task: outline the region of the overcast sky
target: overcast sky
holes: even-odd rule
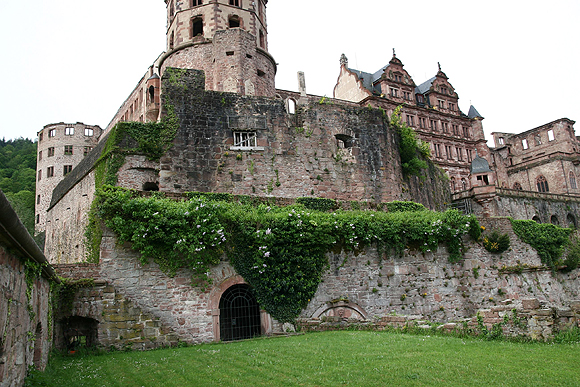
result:
[[[381,0],[296,0],[290,1],[270,0],[268,6],[269,50],[279,64],[276,85],[280,89],[297,90],[296,72],[305,71],[308,94],[331,96],[339,73],[339,57],[344,52],[349,60],[349,67],[373,73],[389,63],[393,47],[417,85],[437,74],[437,61],[458,93],[460,108],[466,113],[471,102],[485,118],[483,124],[487,135],[492,132],[521,132],[563,117],[580,121],[580,108],[575,94],[580,87],[580,0],[574,0],[488,0],[484,1],[414,0],[399,1]],[[96,124],[104,128],[154,60],[165,48],[166,13],[164,0],[109,0],[89,1],[67,0],[0,0],[0,68],[2,76],[0,138],[36,138],[36,133],[45,125],[58,122]]]

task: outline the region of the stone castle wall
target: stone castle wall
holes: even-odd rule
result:
[[[388,251],[381,253],[372,247],[356,253],[328,253],[330,267],[324,274],[317,292],[300,316],[301,323],[317,330],[327,322],[363,324],[370,323],[400,325],[409,321],[436,322],[442,324],[477,324],[478,311],[487,326],[501,322],[506,314],[519,316],[522,320],[521,327],[511,333],[542,339],[550,338],[557,331],[579,322],[580,269],[566,274],[554,273],[542,265],[536,252],[514,235],[508,219],[489,219],[482,222],[488,232],[496,230],[510,235],[512,249],[502,254],[491,254],[475,242],[466,240],[467,251],[463,260],[455,264],[449,263],[445,247],[424,254],[409,249],[400,257]],[[83,290],[76,298],[73,313],[78,316],[89,316],[99,322],[99,344],[105,346],[147,348],[184,341],[194,343],[219,340],[219,302],[221,295],[229,286],[244,282],[226,260],[212,269],[210,275],[214,285],[204,290],[191,285],[191,274],[181,270],[173,279],[162,273],[154,262],[143,266],[139,261],[139,255],[127,245],[119,246],[113,234],[107,231],[102,244],[100,266],[69,266],[59,270],[60,274],[79,278],[85,276],[96,278],[99,282],[94,288]],[[281,325],[262,312],[262,331],[267,334],[284,331]],[[447,325],[448,330],[457,325]]]

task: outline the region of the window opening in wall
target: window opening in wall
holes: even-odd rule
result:
[[[411,127],[414,127],[414,116],[410,115],[407,114],[406,116],[406,120],[407,124]]]
[[[48,137],[51,138],[49,137],[54,137],[56,134],[56,129],[50,129],[48,133]]]
[[[249,286],[244,284],[232,286],[225,291],[221,297],[219,304],[220,315],[219,319],[220,323],[220,339],[223,341],[230,341],[248,339],[261,335],[260,308]]]
[[[445,148],[447,159],[452,159],[452,150],[451,146],[445,145]]]
[[[439,108],[444,109],[445,105],[445,101],[443,100],[438,100],[438,104]]]
[[[391,97],[398,97],[399,90],[395,88],[390,88],[390,93]]]
[[[36,216],[36,223],[39,224],[40,222],[40,216],[38,213]]]
[[[527,140],[528,139],[522,139],[522,146],[524,150],[527,150],[529,147]]]
[[[159,191],[159,186],[157,183],[153,182],[147,182],[143,184],[142,190],[145,191]]]
[[[558,219],[556,215],[552,215],[550,219],[550,222],[554,225],[558,226],[560,224]]]
[[[71,165],[64,165],[63,168],[63,176],[65,176],[72,171],[73,166]]]
[[[38,174],[37,180],[40,181],[42,177],[42,171],[40,170],[39,169]]]
[[[37,204],[40,204],[41,195],[37,195]]]
[[[251,148],[256,147],[257,139],[257,134],[254,132],[249,132],[235,131],[234,134],[234,147],[247,148]]]
[[[353,146],[353,139],[351,136],[343,134],[338,134],[334,136],[337,140],[337,147],[340,149],[345,149],[352,148]]]
[[[569,175],[570,187],[573,189],[577,189],[577,185],[575,176],[573,172],[570,172]]]
[[[503,137],[499,137],[498,140],[499,145],[504,145],[505,143],[505,139]]]
[[[459,161],[463,161],[463,150],[461,148],[457,147],[456,148],[457,157]]]
[[[435,130],[437,130],[437,124],[435,120],[430,120],[430,129]]]
[[[452,131],[454,135],[459,135],[459,127],[458,125],[452,124]]]
[[[200,18],[194,18],[191,23],[192,37],[203,35],[203,20]]]
[[[288,99],[287,101],[287,105],[288,113],[291,114],[295,114],[296,110],[296,101],[293,99]]]
[[[51,166],[47,168],[47,177],[53,177],[54,175],[54,166]]]
[[[467,156],[467,161],[470,162],[473,160],[472,154],[472,150],[468,149],[466,150]]]
[[[240,27],[240,18],[237,16],[233,16],[229,18],[229,28],[236,28]]]
[[[191,7],[193,7],[198,6],[203,4],[203,0],[192,0],[191,3]]]
[[[453,103],[449,103],[448,106],[449,106],[449,110],[451,111],[455,111],[455,104]]]
[[[548,135],[548,139],[549,141],[553,141],[555,139],[554,132],[554,131],[550,129],[550,131],[549,129],[547,133]]]
[[[463,127],[462,130],[463,128],[463,135],[465,138],[469,138],[469,131],[467,127]]]
[[[94,134],[94,130],[91,128],[85,128],[85,136],[90,137],[92,137]]]
[[[238,6],[239,8],[240,4],[240,0],[229,0],[229,4],[231,5]]]
[[[149,95],[149,99],[152,104],[154,102],[155,92],[155,88],[154,86],[150,86],[148,90]]]
[[[169,44],[169,48],[171,51],[174,47],[174,32],[171,32]]]
[[[227,51],[226,54],[226,56],[233,56],[235,52],[233,51]]]
[[[451,188],[452,192],[455,192],[456,190],[456,183],[455,178],[452,177],[451,180]]]
[[[174,5],[172,0],[170,7],[170,17],[173,17],[175,12],[174,11]]]
[[[419,120],[419,125],[421,129],[425,129],[426,127],[426,118],[420,117]]]
[[[567,216],[567,223],[568,227],[573,228],[577,228],[577,222],[575,216],[569,213]]]
[[[467,190],[467,182],[463,177],[461,181],[462,185],[462,188],[464,191]]]
[[[418,94],[416,95],[417,103],[421,105],[424,104],[424,98],[422,94]]]
[[[92,149],[93,148],[89,146],[85,146],[83,151],[83,155],[86,156]]]
[[[519,182],[515,182],[517,183],[514,183],[513,188],[515,190],[523,190],[523,189],[520,183]]]
[[[34,344],[33,359],[33,363],[36,368],[40,369],[41,365],[42,357],[42,349],[44,341],[42,338],[43,329],[42,328],[42,324],[39,322],[36,327]]]
[[[262,70],[258,69],[257,71],[257,75],[260,77],[263,77],[265,74],[266,73]]]
[[[541,136],[539,135],[535,135],[534,138],[535,141],[535,145],[542,145],[542,143]]]
[[[39,151],[38,156],[38,160],[41,161],[42,159],[42,151]]]
[[[64,155],[73,155],[73,146],[71,145],[65,145],[64,150]]]
[[[546,178],[542,175],[540,175],[537,179],[537,186],[538,192],[549,192],[548,182],[547,182]]]
[[[449,129],[448,131],[448,123],[444,122],[442,122],[442,128],[444,133],[448,133]]]
[[[65,135],[71,136],[74,135],[74,127],[66,127],[65,130]]]
[[[487,175],[481,175],[477,176],[478,185],[489,185],[489,180]]]
[[[541,219],[536,215],[531,219],[537,223],[541,223]]]
[[[40,143],[43,139],[43,135],[42,131],[39,135],[39,141]]]
[[[263,31],[260,31],[259,35],[260,43],[260,47],[265,48],[265,37]]]

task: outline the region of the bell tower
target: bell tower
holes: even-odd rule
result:
[[[267,0],[164,0],[167,7],[167,49],[160,62],[161,73],[168,67],[197,69],[204,70],[206,78],[206,89],[209,90],[238,93],[244,95],[268,96],[272,98],[275,94],[274,82],[276,71],[276,62],[268,52],[266,13]]]

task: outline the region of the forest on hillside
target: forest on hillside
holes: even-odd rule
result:
[[[12,206],[31,235],[34,235],[35,201],[36,168],[37,148],[37,144],[29,139],[18,138],[20,139],[10,140],[0,139],[0,188],[4,193]]]

